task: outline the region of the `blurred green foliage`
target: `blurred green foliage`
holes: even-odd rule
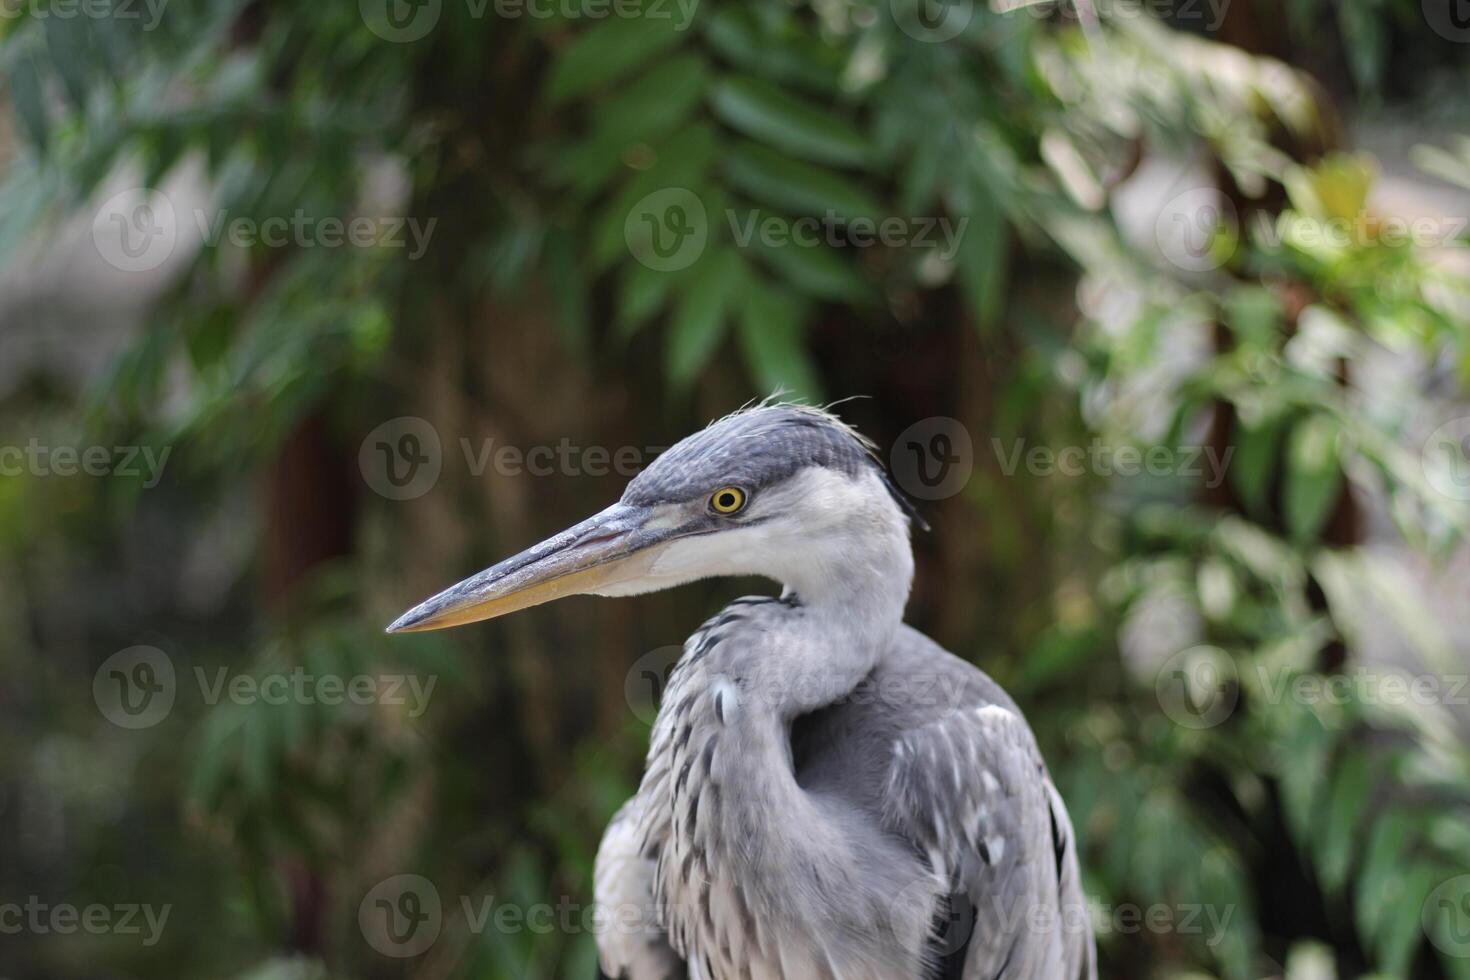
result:
[[[375,400],[408,387],[402,368],[449,337],[468,344],[482,303],[549,310],[569,366],[656,351],[665,393],[630,398],[686,400],[698,382],[732,371],[747,391],[847,395],[854,376],[818,359],[814,330],[897,331],[916,346],[959,330],[1004,367],[984,393],[996,437],[1148,449],[1201,444],[1215,419],[1233,460],[1220,493],[1178,476],[1153,482],[1033,480],[977,471],[961,503],[989,521],[986,576],[1021,579],[1039,550],[1046,597],[967,649],[1025,704],[1079,827],[1088,889],[1102,906],[1205,903],[1234,911],[1222,936],[1102,934],[1109,976],[1470,976],[1470,962],[1430,946],[1420,917],[1431,890],[1470,867],[1470,761],[1449,717],[1348,700],[1310,704],[1279,696],[1280,685],[1348,670],[1362,646],[1364,600],[1389,611],[1431,671],[1463,672],[1410,588],[1341,527],[1353,500],[1383,499],[1400,535],[1431,559],[1464,540],[1466,507],[1433,489],[1409,435],[1413,408],[1344,384],[1383,348],[1470,377],[1465,280],[1377,226],[1339,243],[1312,233],[1337,220],[1359,228],[1376,175],[1372,161],[1340,151],[1331,106],[1304,73],[1126,8],[955,5],[937,22],[909,2],[698,4],[691,17],[509,17],[461,3],[435,4],[432,30],[403,44],[383,39],[357,6],[211,1],[169,5],[154,29],[126,16],[0,18],[0,76],[24,140],[0,185],[0,256],[71,213],[89,214],[119,168],[150,189],[193,167],[204,177],[212,212],[250,219],[373,213],[388,173],[399,212],[438,219],[431,249],[206,246],[189,255],[139,334],[78,400],[42,397],[14,407],[16,436],[42,427],[179,448],[174,516],[262,471],[303,420],[324,414],[346,434],[371,428]],[[202,714],[186,744],[131,739],[125,748],[162,774],[79,861],[136,867],[122,851],[177,808],[192,844],[153,869],[148,894],[169,896],[192,925],[156,951],[37,952],[40,975],[90,975],[92,956],[112,958],[119,975],[570,977],[593,975],[591,936],[471,930],[451,896],[490,897],[525,907],[555,894],[584,896],[600,826],[629,790],[645,733],[638,725],[562,753],[572,777],[537,799],[500,800],[464,747],[498,725],[511,752],[513,678],[466,665],[451,645],[386,643],[373,634],[383,611],[363,595],[395,562],[367,546],[345,570],[322,576],[287,615],[258,617],[247,588],[230,600],[249,632],[227,643],[201,637],[202,661],[324,673],[359,674],[406,662],[448,687],[433,717],[319,705],[223,705]],[[2,615],[20,629],[46,587],[52,551],[91,547],[102,560],[142,505],[138,486],[64,484],[60,491],[0,478],[0,541],[22,559]],[[1395,50],[1444,47],[1410,2],[1286,3],[1288,38],[1305,61],[1345,61],[1353,88],[1371,102],[1392,82]],[[1169,263],[1119,225],[1112,196],[1145,150],[1192,152],[1221,192],[1196,265]],[[392,962],[369,949],[356,925],[358,897],[403,862],[435,879],[447,902],[445,934],[422,960]],[[938,216],[964,223],[957,250],[745,242],[730,214],[855,223]],[[707,243],[691,263],[664,271],[647,262],[659,228],[632,221],[648,196],[678,188],[704,209]],[[1140,670],[1118,640],[1162,603],[1196,625],[1196,645]],[[4,740],[13,760],[51,723],[74,730],[88,691],[44,670],[32,717]],[[1429,171],[1470,186],[1464,139],[1416,151]],[[300,933],[301,908],[316,903],[320,929]]]

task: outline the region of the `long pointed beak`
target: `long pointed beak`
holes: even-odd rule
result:
[[[668,539],[668,534],[647,530],[648,510],[618,503],[580,523],[437,594],[409,610],[386,628],[388,633],[435,630],[489,619],[572,594],[592,594],[645,575],[657,553],[657,545]]]

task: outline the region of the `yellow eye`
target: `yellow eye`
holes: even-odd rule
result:
[[[746,504],[746,494],[742,489],[732,486],[728,486],[715,491],[710,498],[710,506],[713,511],[722,515],[731,515],[740,511]]]

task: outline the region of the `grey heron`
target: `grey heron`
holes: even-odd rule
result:
[[[689,638],[664,690],[640,788],[610,822],[596,857],[593,891],[604,914],[598,936],[601,974],[626,980],[761,978],[864,980],[935,977],[1064,980],[1096,977],[1095,956],[1070,819],[1018,707],[989,677],[902,622],[914,568],[910,540],[911,506],[889,479],[870,442],[824,409],[768,401],[726,417],[671,447],[631,481],[617,504],[427,600],[390,625],[390,632],[428,630],[487,619],[570,594],[632,596],[712,576],[762,576],[782,585],[780,596],[738,598]]]

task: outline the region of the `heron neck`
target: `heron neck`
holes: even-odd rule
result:
[[[849,694],[873,669],[891,647],[893,637],[900,626],[912,576],[912,559],[906,536],[886,549],[875,547],[860,555],[846,554],[826,563],[815,552],[809,566],[786,580],[782,597],[793,609],[783,622],[778,641],[751,665],[754,681],[770,694],[767,700],[783,720],[826,706]]]

